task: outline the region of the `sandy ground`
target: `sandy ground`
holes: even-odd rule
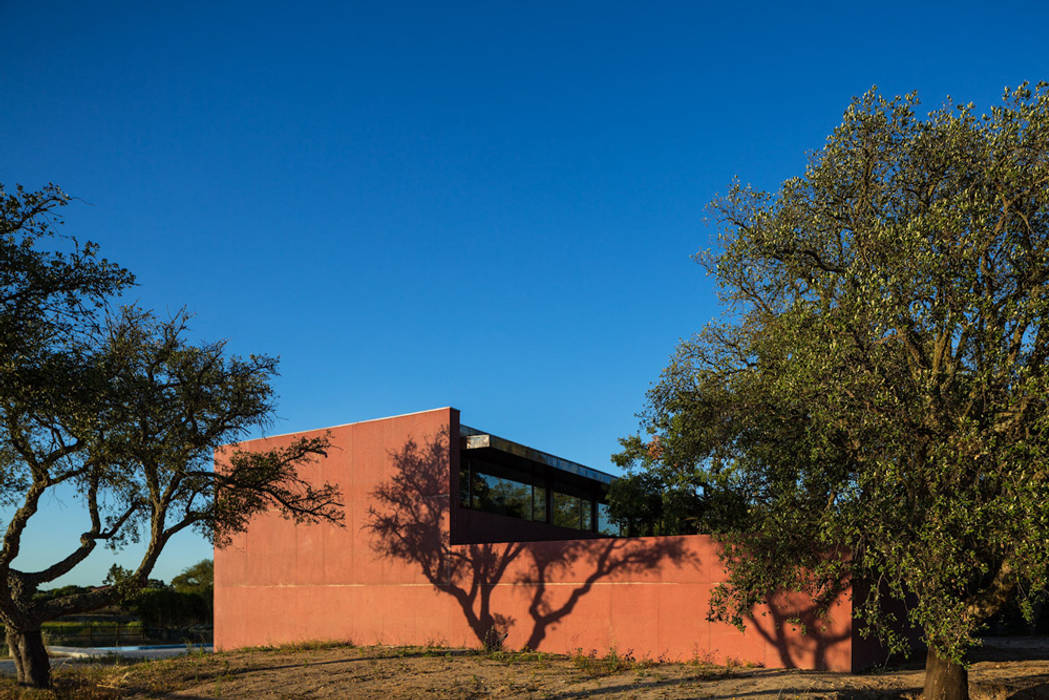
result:
[[[339,647],[319,649],[289,649],[237,652],[110,668],[103,683],[119,697],[220,698],[503,698],[657,698],[914,697],[919,694],[924,673],[919,667],[858,675],[747,668],[724,668],[679,664],[633,664],[628,668],[604,675],[608,668],[588,668],[586,663],[562,657],[536,657],[511,654],[491,656],[457,650],[374,647]],[[998,641],[982,651],[969,672],[972,698],[1049,698],[1049,638],[1024,638]]]
[[[108,658],[114,654],[116,647],[98,647],[92,648],[82,647],[49,646],[48,650],[53,671],[70,665],[79,663],[88,658]],[[197,646],[166,646],[159,647],[132,649],[125,648],[120,650],[121,658],[128,659],[160,659],[186,655],[192,651],[200,650],[210,654],[213,648],[209,645]],[[0,674],[15,676],[16,671],[13,658],[0,658]]]

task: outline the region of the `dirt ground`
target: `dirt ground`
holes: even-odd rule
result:
[[[20,697],[129,698],[412,698],[429,697],[452,698],[645,698],[916,697],[920,692],[923,674],[920,668],[895,669],[859,675],[686,664],[657,664],[620,657],[570,657],[517,653],[492,654],[437,648],[420,648],[327,646],[243,651],[104,667],[63,665],[57,672],[58,693]],[[983,650],[969,672],[972,698],[1049,698],[1049,638],[1015,638],[996,641]]]

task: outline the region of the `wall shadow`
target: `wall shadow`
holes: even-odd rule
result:
[[[450,544],[450,508],[456,506],[451,489],[448,434],[444,432],[421,443],[410,438],[400,450],[391,454],[394,469],[391,475],[370,493],[374,503],[369,509],[366,527],[372,534],[371,546],[376,553],[414,564],[435,589],[454,598],[478,641],[486,648],[499,648],[515,626],[525,625],[527,649],[538,649],[551,629],[571,615],[579,603],[601,579],[656,568],[666,561],[699,565],[695,557],[684,549],[683,541],[677,538],[643,541],[609,538],[583,540]],[[493,593],[499,583],[519,585],[528,597],[526,609],[516,604],[512,610],[494,608]],[[564,585],[558,585],[556,600],[551,589],[554,584],[573,584],[566,594]]]

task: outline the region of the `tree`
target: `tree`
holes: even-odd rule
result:
[[[620,440],[624,452],[612,456],[613,460],[628,473],[610,484],[607,495],[610,519],[618,525],[625,537],[725,532],[734,528],[745,511],[745,505],[738,493],[727,487],[720,476],[701,471],[669,468],[663,463],[658,439],[647,445],[637,435]]]
[[[145,626],[153,628],[167,628],[197,623],[210,622],[211,618],[208,608],[203,598],[197,594],[178,591],[168,586],[151,586],[140,589],[126,605]]]
[[[210,624],[213,619],[214,591],[214,564],[212,559],[205,559],[187,568],[172,579],[171,585],[174,590],[180,594],[194,596],[201,601],[203,613],[203,620]]]
[[[151,581],[144,587],[134,593],[126,605],[147,627],[168,627],[202,623],[211,624],[213,617],[213,560],[205,559],[185,569],[173,578],[169,586],[160,581]],[[114,565],[110,573],[111,580],[117,582],[126,579],[130,572]]]
[[[212,559],[206,559],[188,567],[172,579],[171,584],[173,589],[180,592],[206,595],[210,597],[213,591],[214,571],[214,564]]]
[[[1049,374],[1045,365],[1049,342],[1049,89],[1024,85],[1011,91],[986,115],[949,101],[922,119],[915,94],[887,100],[873,90],[854,100],[822,149],[812,155],[803,175],[786,180],[774,195],[737,184],[711,205],[721,226],[718,249],[698,257],[718,283],[727,315],[682,344],[650,393],[642,425],[658,439],[658,469],[729,484],[747,506],[735,529],[722,538],[730,579],[713,597],[711,615],[741,623],[754,607],[779,587],[806,590],[825,606],[848,581],[869,583],[852,589],[862,628],[899,648],[901,627],[913,625],[928,645],[925,697],[966,697],[965,653],[977,642],[981,626],[1013,596],[1025,601],[1046,587],[1049,564]],[[906,611],[895,617],[887,597],[901,601]]]
[[[50,685],[50,666],[41,635],[41,622],[66,614],[90,611],[125,598],[145,584],[165,544],[177,533],[191,527],[222,545],[255,514],[272,506],[299,521],[340,519],[339,493],[333,485],[312,486],[297,476],[297,467],[326,450],[326,439],[303,439],[269,451],[249,452],[234,447],[220,452],[214,470],[210,467],[214,450],[266,424],[273,411],[272,379],[278,363],[268,356],[229,357],[222,343],[194,344],[187,339],[188,316],[183,312],[166,321],[136,307],[113,308],[113,299],[134,282],[131,273],[98,256],[98,246],[56,236],[57,210],[70,199],[52,184],[37,192],[0,190],[0,502],[13,510],[0,546],[0,612],[20,682],[41,686]],[[66,554],[41,571],[22,571],[13,567],[27,525],[38,512],[42,498],[62,487],[73,487],[84,509],[85,530]],[[109,585],[44,599],[33,596],[39,587],[71,571],[102,542],[115,549],[141,536],[146,548],[137,566]]]

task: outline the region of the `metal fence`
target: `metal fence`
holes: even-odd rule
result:
[[[64,622],[60,623],[44,623],[43,630],[46,644],[60,646],[99,647],[140,645],[152,643],[210,643],[212,639],[212,628],[203,626],[163,628],[159,627],[145,627],[139,622],[87,622],[80,624]]]

